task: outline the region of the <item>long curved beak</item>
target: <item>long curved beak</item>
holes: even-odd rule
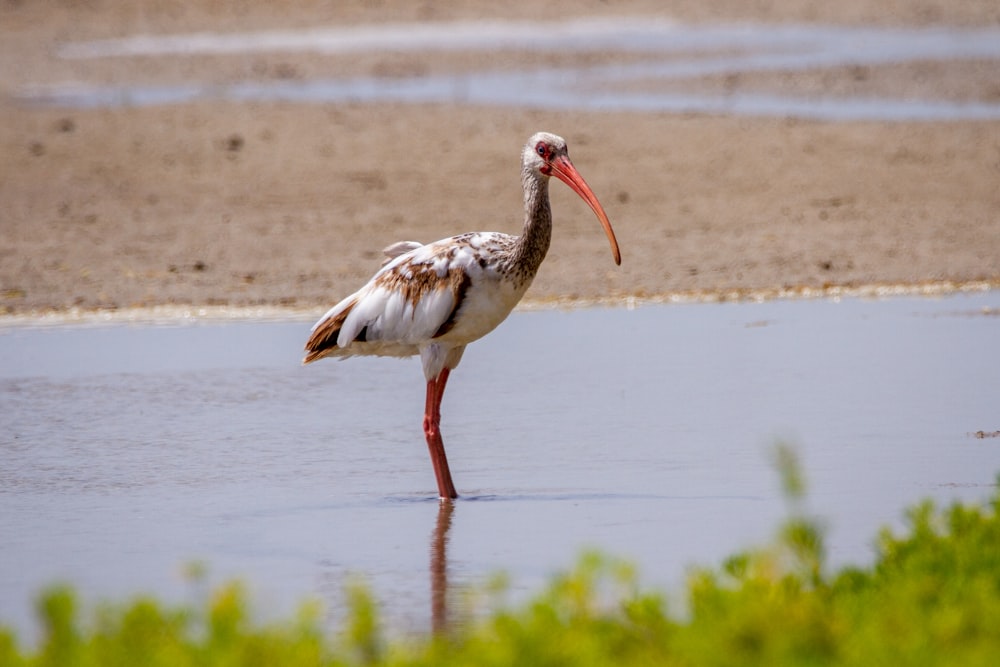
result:
[[[550,162],[552,174],[565,183],[583,199],[587,202],[598,218],[602,225],[610,243],[614,260],[617,266],[621,264],[621,255],[615,235],[608,218],[601,204],[586,182],[573,165],[567,156],[563,155],[556,158]]]

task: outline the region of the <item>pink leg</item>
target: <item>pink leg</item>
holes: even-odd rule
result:
[[[428,381],[425,412],[423,426],[438,485],[439,495],[442,499],[458,497],[451,476],[440,431],[440,406],[450,370],[445,367],[436,379]]]

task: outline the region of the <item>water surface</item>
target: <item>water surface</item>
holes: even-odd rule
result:
[[[181,576],[185,562],[207,562],[212,582],[243,576],[267,613],[287,613],[305,596],[317,596],[337,615],[344,581],[353,574],[366,576],[398,629],[425,629],[432,624],[433,592],[475,584],[500,569],[510,573],[517,594],[535,591],[551,572],[567,567],[583,547],[596,547],[637,562],[649,584],[678,590],[689,564],[713,564],[735,550],[768,540],[786,510],[767,454],[777,436],[798,442],[809,485],[809,509],[827,520],[832,563],[868,562],[876,528],[900,524],[901,509],[923,497],[985,499],[1000,468],[1000,439],[974,436],[999,429],[1000,292],[936,299],[808,301],[518,312],[487,338],[471,346],[450,382],[443,408],[443,432],[460,498],[450,515],[441,514],[421,429],[424,383],[417,360],[364,359],[299,366],[307,321],[214,323],[180,326],[16,326],[0,332],[0,622],[29,629],[32,598],[45,584],[68,579],[91,600],[150,591],[172,600],[191,600],[194,587]]]

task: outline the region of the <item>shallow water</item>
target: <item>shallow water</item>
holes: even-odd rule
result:
[[[735,550],[765,542],[786,512],[768,453],[777,436],[797,442],[809,484],[808,508],[828,522],[832,563],[870,561],[872,538],[880,524],[900,525],[901,509],[923,497],[985,499],[1000,468],[1000,438],[975,438],[975,432],[1000,430],[1000,291],[933,299],[806,301],[521,312],[468,350],[444,397],[442,428],[461,498],[450,514],[439,514],[433,475],[422,436],[423,381],[417,360],[358,359],[298,366],[310,322],[243,322],[172,326],[8,327],[0,333],[0,622],[29,630],[32,597],[55,580],[73,581],[90,601],[150,591],[177,602],[194,598],[199,589],[181,576],[186,562],[207,562],[212,583],[244,576],[267,613],[286,613],[307,595],[321,598],[336,617],[349,575],[361,574],[373,585],[395,629],[425,629],[444,612],[431,593],[473,585],[502,569],[511,575],[515,594],[527,594],[589,545],[634,560],[650,585],[679,590],[687,565],[712,565]]]
[[[1000,118],[1000,104],[993,101],[966,102],[935,99],[774,94],[745,88],[720,94],[697,89],[662,92],[662,83],[683,83],[697,77],[900,63],[933,63],[974,59],[1000,60],[1000,30],[993,28],[901,28],[806,25],[684,25],[648,19],[601,19],[542,24],[509,22],[434,23],[221,34],[137,35],[120,39],[65,44],[58,53],[62,58],[170,57],[271,52],[335,54],[363,52],[494,51],[501,63],[504,50],[644,54],[642,61],[609,65],[592,64],[556,68],[498,69],[436,75],[331,78],[222,84],[193,81],[180,85],[139,84],[104,86],[78,82],[23,90],[18,97],[24,102],[49,106],[88,107],[140,106],[184,103],[205,99],[315,103],[377,102],[470,104],[607,111],[654,111],[797,117],[831,120],[986,120]]]

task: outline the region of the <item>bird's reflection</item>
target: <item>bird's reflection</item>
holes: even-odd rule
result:
[[[431,609],[432,629],[435,634],[440,634],[446,632],[448,625],[448,613],[447,609],[448,595],[447,553],[448,535],[451,525],[455,502],[443,498],[439,503],[437,517],[434,530],[431,536],[430,557]]]

